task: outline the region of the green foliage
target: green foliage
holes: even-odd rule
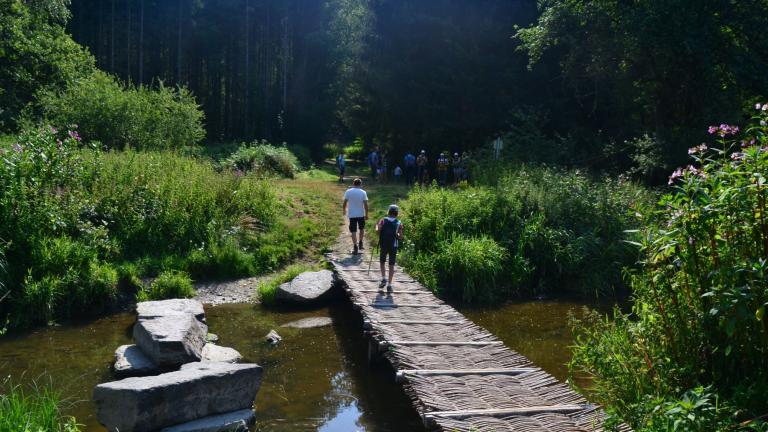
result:
[[[487,179],[490,186],[466,187],[455,190],[432,188],[416,188],[403,204],[406,220],[405,263],[429,283],[427,274],[436,268],[437,262],[449,263],[446,254],[455,236],[481,241],[466,245],[466,253],[476,249],[479,258],[492,260],[487,265],[495,268],[495,260],[501,262],[499,274],[481,265],[476,272],[491,279],[483,283],[488,293],[472,293],[471,298],[487,301],[513,294],[538,294],[573,292],[583,295],[602,295],[609,294],[622,287],[622,268],[635,262],[637,255],[626,242],[628,235],[625,231],[634,227],[637,221],[631,210],[648,204],[648,193],[628,182],[608,179],[593,180],[583,173],[525,166],[507,167],[499,166],[491,169],[497,176]],[[460,284],[468,288],[473,285],[472,276],[456,275],[457,279],[439,274],[433,286]],[[490,243],[490,239],[506,252],[500,255]],[[481,244],[488,248],[484,255],[474,247]],[[584,268],[597,269],[585,273]]]
[[[194,297],[195,291],[192,281],[187,273],[175,271],[164,271],[152,282],[148,290],[142,290],[138,293],[137,300],[142,301],[157,300],[179,298],[189,298]]]
[[[71,417],[65,416],[61,413],[62,400],[60,394],[51,389],[51,385],[41,385],[33,383],[27,387],[11,383],[10,377],[5,377],[0,388],[0,431],[7,432],[77,432],[79,429],[75,419]]]
[[[0,323],[9,318],[11,327],[22,327],[87,313],[97,313],[110,305],[117,296],[119,286],[133,293],[141,285],[138,276],[170,269],[190,271],[200,277],[242,276],[262,272],[276,263],[265,251],[283,239],[270,236],[277,227],[277,212],[282,209],[269,185],[255,179],[217,172],[211,163],[169,153],[101,152],[83,147],[75,131],[60,132],[49,127],[21,134],[16,145],[4,150],[0,165],[0,217],[4,222],[0,227],[0,248],[6,252],[7,272],[0,279],[5,282],[4,301],[0,303]],[[294,245],[277,260],[281,264],[301,247]],[[127,263],[137,259],[139,264],[112,264],[118,262]]]
[[[267,280],[260,283],[257,289],[259,300],[262,304],[269,305],[273,305],[275,300],[275,294],[278,287],[282,284],[290,281],[302,273],[310,271],[316,271],[318,267],[305,264],[292,264]]]
[[[685,143],[696,142],[704,137],[698,125],[713,118],[735,119],[744,105],[757,93],[765,93],[768,81],[763,77],[756,81],[750,77],[751,71],[765,68],[765,58],[757,54],[767,48],[766,39],[760,37],[759,23],[768,15],[768,3],[757,1],[727,3],[681,0],[640,2],[629,6],[620,2],[598,2],[586,0],[553,0],[542,3],[541,12],[533,26],[518,30],[516,37],[521,43],[521,49],[529,55],[532,70],[539,74],[549,74],[565,92],[560,98],[546,103],[567,127],[568,132],[593,137],[607,136],[619,142],[653,132],[658,144],[656,149],[664,159],[651,169],[657,169],[683,161]],[[708,59],[692,63],[688,59]]]
[[[128,147],[139,149],[177,149],[184,146],[197,144],[204,138],[203,115],[191,93],[183,87],[175,89],[165,87],[161,82],[156,89],[144,86],[122,85],[113,77],[103,72],[98,72],[76,81],[63,90],[41,92],[38,105],[49,122],[62,128],[77,124],[81,133],[88,141],[98,141],[112,149],[120,149]]]
[[[51,0],[37,0],[30,2],[19,0],[1,0],[0,5],[0,130],[11,130],[15,129],[23,110],[35,101],[37,93],[42,90],[55,91],[64,88],[79,79],[89,76],[95,69],[93,58],[67,35],[60,21],[66,18],[66,5],[63,1]]]
[[[242,144],[238,150],[232,154],[222,162],[223,166],[233,171],[238,171],[244,173],[253,172],[261,176],[278,176],[292,178],[299,170],[299,163],[297,158],[288,148],[275,146],[269,144],[264,140],[260,142],[256,141],[250,144]]]
[[[503,274],[503,265],[506,260],[506,251],[491,238],[487,237],[467,238],[456,236],[439,244],[437,253],[433,256],[415,256],[414,261],[416,270],[414,275],[426,277],[427,286],[442,295],[469,303],[483,302],[487,303],[502,297],[506,294],[498,290],[497,278]]]
[[[763,396],[768,386],[768,329],[764,312],[768,304],[768,223],[765,216],[768,194],[766,180],[768,173],[768,113],[759,105],[759,114],[745,135],[732,126],[710,127],[710,133],[720,137],[715,149],[709,150],[705,144],[690,149],[694,165],[675,171],[669,179],[674,189],[664,197],[649,219],[659,221],[643,229],[639,246],[643,257],[641,270],[630,273],[634,296],[633,315],[627,316],[617,313],[615,322],[593,320],[575,325],[578,336],[572,367],[594,376],[596,400],[613,404],[618,414],[638,429],[667,423],[656,418],[663,413],[673,413],[677,422],[683,417],[683,408],[675,410],[666,403],[659,408],[648,407],[647,398],[660,398],[666,401],[679,399],[687,391],[703,385],[730,407],[729,416],[744,419],[762,415],[767,407]],[[704,416],[707,423],[684,430],[714,430],[718,427]]]

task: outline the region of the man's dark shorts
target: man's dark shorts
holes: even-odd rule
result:
[[[380,254],[380,263],[385,263],[388,255],[389,257],[389,264],[394,265],[396,261],[397,249],[396,247],[381,247]]]
[[[350,218],[349,229],[350,232],[353,233],[357,232],[358,228],[362,230],[365,228],[365,218],[363,217],[359,217],[357,218]]]

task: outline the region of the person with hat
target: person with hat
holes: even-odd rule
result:
[[[441,152],[437,160],[437,164],[438,178],[440,186],[446,186],[448,177],[448,168],[450,163],[449,159],[445,155],[445,153]]]
[[[428,161],[425,150],[421,150],[421,151],[416,161],[417,169],[417,180],[420,185],[424,185],[425,181],[428,176],[427,167]]]
[[[400,242],[403,238],[403,225],[398,218],[399,211],[399,207],[393,204],[389,206],[387,216],[381,219],[376,226],[376,230],[379,234],[380,263],[381,281],[378,288],[383,289],[386,284],[388,293],[393,292],[392,283],[396,260],[397,250]],[[389,273],[387,279],[386,267],[388,257]]]
[[[451,161],[453,176],[454,184],[458,184],[461,180],[462,174],[462,160],[458,152],[455,152]]]

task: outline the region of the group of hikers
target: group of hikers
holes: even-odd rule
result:
[[[379,258],[381,279],[379,287],[382,291],[386,285],[388,293],[392,292],[392,284],[398,247],[403,238],[403,225],[398,218],[399,210],[397,205],[391,204],[388,209],[387,216],[379,220],[375,227],[378,237]],[[364,248],[364,234],[366,223],[369,217],[369,209],[367,192],[362,189],[362,182],[361,178],[355,178],[352,186],[344,194],[342,210],[344,215],[348,218],[353,248],[352,254],[359,254]],[[386,266],[387,262],[389,272],[387,277]]]
[[[431,164],[425,149],[416,156],[409,152],[404,156],[402,166],[398,164],[392,171],[393,180],[397,183],[404,181],[409,186],[417,183],[421,185],[428,185],[434,177],[440,186],[446,186],[468,180],[469,166],[468,168],[469,156],[466,152],[460,155],[457,151],[451,158],[444,152],[440,153],[434,164]],[[371,179],[385,182],[389,179],[388,158],[387,152],[374,148],[367,157],[366,161],[371,173]],[[336,164],[339,174],[339,182],[343,183],[346,166],[345,154],[341,152],[336,158]]]

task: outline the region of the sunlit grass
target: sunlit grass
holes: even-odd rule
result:
[[[5,432],[75,432],[79,430],[74,418],[62,414],[61,409],[63,402],[59,393],[53,390],[49,384],[40,385],[34,381],[26,386],[15,384],[7,377],[0,386],[0,431]]]

